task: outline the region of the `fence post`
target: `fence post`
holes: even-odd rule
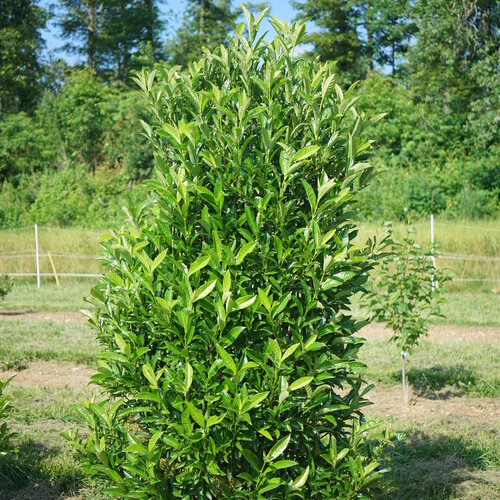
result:
[[[58,276],[56,270],[55,265],[53,261],[52,257],[49,251],[47,253],[50,263],[52,267],[55,279],[57,286],[59,286],[60,285]]]
[[[37,279],[37,287],[40,288],[40,276],[39,257],[39,253],[38,236],[38,232],[37,225],[36,223],[34,227],[35,229],[35,234],[36,254],[36,259]]]
[[[433,213],[431,213],[430,216],[431,241],[431,243],[432,261],[434,269],[436,269],[436,261],[434,253],[434,220]],[[435,280],[435,274],[434,276],[433,274],[431,284],[432,284],[432,288],[433,292],[438,286],[438,284]]]

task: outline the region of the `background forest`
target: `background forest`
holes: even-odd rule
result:
[[[131,77],[140,67],[186,65],[200,57],[203,45],[212,48],[224,41],[241,14],[240,6],[229,0],[187,0],[182,22],[173,19],[168,0],[59,0],[51,4],[22,0],[0,0],[0,228],[18,227],[32,223],[92,227],[114,226],[122,220],[121,207],[143,196],[140,181],[151,175],[152,153],[142,134],[141,120],[143,105]],[[500,3],[495,0],[310,0],[291,2],[299,18],[308,18],[309,35],[302,56],[338,61],[337,70],[346,90],[355,81],[361,89],[359,109],[375,115],[384,111],[388,115],[371,130],[376,145],[374,160],[382,173],[364,194],[360,209],[360,219],[404,219],[407,211],[415,219],[433,212],[451,217],[476,218],[496,216],[500,205],[500,118],[499,37]],[[42,32],[48,23],[59,28],[65,40],[64,53],[45,55]],[[75,54],[75,63],[69,64],[64,55]],[[266,4],[252,5],[258,11]]]

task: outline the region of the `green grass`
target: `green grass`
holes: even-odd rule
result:
[[[14,287],[3,302],[0,302],[0,310],[45,311],[76,311],[90,308],[89,304],[84,301],[84,297],[90,296],[90,289],[96,280],[87,279],[84,281],[64,281],[60,286],[50,283],[42,283],[41,288],[37,289],[36,284],[16,281]]]
[[[0,324],[0,369],[23,369],[33,360],[51,360],[90,364],[96,360],[97,343],[93,334],[85,324],[63,323],[56,323],[49,321],[28,322],[21,320],[2,320]]]
[[[69,229],[39,227],[39,242],[40,252],[44,255],[40,260],[40,271],[46,273],[53,273],[50,261],[46,254],[51,252],[57,273],[102,273],[102,264],[95,258],[86,258],[82,256],[99,256],[99,237],[105,230]],[[442,220],[438,217],[435,222],[435,240],[443,254],[471,255],[500,258],[500,220]],[[36,271],[36,264],[34,256],[34,229],[31,227],[21,230],[0,231],[0,272],[32,273]],[[437,264],[449,269],[455,278],[466,279],[479,278],[499,281],[455,283],[447,284],[452,291],[477,290],[488,291],[500,289],[500,261],[472,260],[458,260],[440,257]],[[414,236],[417,241],[426,245],[430,243],[430,222],[426,220],[414,224],[417,231]],[[363,243],[374,234],[381,231],[381,225],[361,223],[357,242]],[[394,224],[394,236],[399,239],[407,233],[404,224]],[[54,278],[43,278],[44,282],[53,282]],[[71,256],[56,255],[60,253],[70,253],[75,255]],[[60,278],[63,282],[69,278]]]
[[[431,419],[427,422],[416,422],[400,419],[388,419],[385,423],[391,430],[407,433],[407,439],[396,444],[394,448],[388,450],[390,470],[386,478],[392,490],[388,497],[398,499],[416,499],[481,498],[488,499],[498,498],[500,494],[500,484],[498,480],[498,471],[500,467],[500,435],[498,429],[488,424],[478,424],[460,416],[454,415],[440,419]]]
[[[54,273],[47,253],[51,254],[57,273],[102,273],[102,265],[95,257],[99,255],[99,236],[105,231],[96,231],[84,229],[66,229],[38,227],[40,261],[40,273]],[[36,273],[35,244],[35,238],[33,226],[22,230],[10,230],[0,231],[0,272],[21,273]],[[71,255],[57,255],[59,254],[73,254]],[[51,277],[49,281],[55,281]]]
[[[437,319],[436,323],[441,324],[449,324],[465,326],[500,326],[500,293],[476,292],[467,292],[446,293],[444,294],[445,302],[441,306],[441,310],[443,317]]]
[[[409,384],[419,393],[430,393],[442,391],[449,391],[454,395],[463,394],[474,397],[479,396],[500,397],[500,345],[484,341],[466,342],[459,340],[435,340],[423,339],[420,345],[416,347],[407,364]],[[401,382],[401,368],[400,353],[395,345],[384,340],[369,339],[360,351],[360,360],[366,363],[368,367],[365,373],[365,378],[370,381],[398,386]]]
[[[84,427],[83,422],[73,408],[74,403],[91,395],[89,390],[70,388],[59,389],[55,388],[14,388],[10,392],[14,409],[9,419],[9,426],[15,433],[12,445],[16,451],[10,453],[0,464],[0,498],[17,498],[18,493],[23,498],[58,498],[69,494],[76,495],[81,499],[94,499],[107,498],[103,493],[104,485],[84,476],[77,458],[67,444],[61,437],[61,432]]]
[[[90,398],[95,390],[95,386],[51,387],[42,376],[33,381],[33,386],[17,386],[14,382],[8,389],[13,406],[8,422],[10,429],[14,431],[13,446],[16,451],[9,453],[0,463],[0,498],[58,498],[62,495],[76,495],[81,499],[94,499],[107,498],[103,493],[104,486],[84,476],[77,458],[61,436],[62,432],[72,429],[84,429],[85,425],[74,409],[74,404],[85,398]],[[97,344],[91,331],[85,324],[66,323],[62,324],[49,321],[26,321],[9,319],[0,321],[0,351],[1,369],[9,368],[20,369],[28,367],[31,361],[40,360],[57,362],[96,364]]]
[[[442,316],[433,320],[433,323],[443,325],[450,324],[460,326],[500,326],[500,293],[492,293],[484,291],[477,291],[451,292],[445,291],[443,295],[444,301],[441,305],[441,310]],[[360,293],[354,297],[352,311],[354,317],[361,320],[365,319],[369,316],[369,312],[363,302],[363,297]]]
[[[435,241],[443,255],[437,259],[437,266],[447,268],[454,278],[461,279],[484,279],[497,281],[473,282],[460,282],[454,281],[446,285],[449,290],[459,291],[476,290],[485,291],[500,290],[500,236],[500,220],[443,220],[435,218]],[[411,237],[424,246],[428,246],[430,242],[430,222],[427,220],[415,223],[412,227],[417,231]],[[361,224],[357,241],[363,243],[374,234],[382,232],[381,226],[373,224]],[[443,256],[451,254],[490,257],[494,260],[460,260]],[[400,239],[407,235],[405,224],[398,223],[393,226],[395,239]]]

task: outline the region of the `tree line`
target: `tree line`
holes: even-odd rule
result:
[[[454,215],[483,216],[497,213],[500,193],[499,130],[500,119],[499,36],[500,4],[495,0],[291,0],[299,19],[308,19],[309,32],[302,47],[303,56],[337,61],[337,73],[346,88],[355,82],[361,87],[361,108],[369,113],[389,113],[372,132],[377,147],[374,161],[387,170],[365,193],[362,205],[366,216],[400,218],[409,210],[417,215],[442,211]],[[112,176],[123,170],[128,185],[150,174],[151,154],[140,134],[141,103],[136,97],[131,75],[142,67],[186,65],[200,58],[204,46],[210,50],[226,41],[227,35],[240,20],[242,10],[230,0],[187,0],[181,22],[173,19],[170,0],[55,0],[47,9],[34,0],[0,0],[0,207],[13,202],[11,193],[21,185],[38,185],[48,172],[70,168],[93,173],[99,168],[107,168]],[[78,63],[71,66],[58,54],[45,58],[42,31],[50,23],[59,28],[66,53],[78,56]],[[18,202],[20,213],[40,189],[34,186],[30,195]],[[258,11],[264,4],[247,5]]]

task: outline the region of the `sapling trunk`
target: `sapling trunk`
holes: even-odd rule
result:
[[[406,407],[408,404],[408,380],[406,375],[405,364],[405,359],[407,355],[408,354],[404,351],[401,352],[402,368],[402,377],[403,389],[404,403]]]

